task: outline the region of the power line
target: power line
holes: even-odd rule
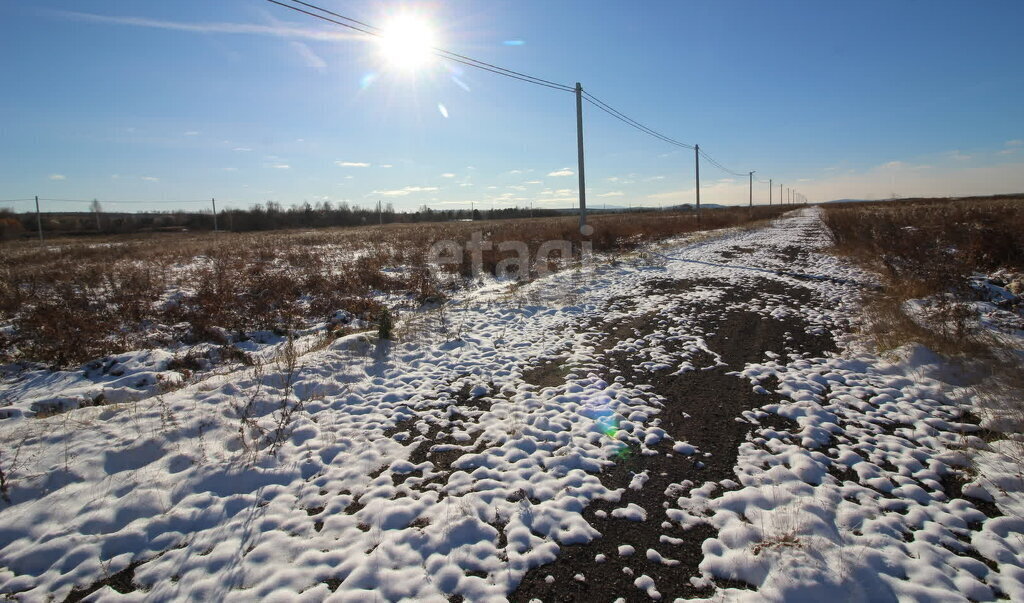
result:
[[[385,36],[380,28],[302,0],[266,0],[271,3],[331,23],[371,36],[379,38]],[[737,177],[748,176],[748,173],[742,173],[729,169],[695,145],[684,143],[669,137],[642,124],[607,104],[588,92],[581,90],[581,96],[594,106],[631,127],[660,140],[678,147],[695,150],[710,163],[722,171]],[[576,93],[576,88],[488,63],[463,55],[435,47],[429,47],[434,55],[458,63],[514,79],[558,90]]]
[[[726,167],[711,157],[705,152],[704,152],[702,148],[699,152],[701,156],[705,158],[708,162],[725,172],[738,177],[747,176],[747,174],[734,171]]]
[[[195,203],[210,203],[210,199],[198,200],[164,200],[142,201],[122,201],[91,199],[87,200],[83,199],[67,199],[45,198],[40,197],[39,200],[44,201],[70,203],[89,203],[98,202],[102,204],[146,205],[151,204],[172,204]]]
[[[472,67],[514,79],[554,89],[570,92],[574,92],[574,88],[566,85],[554,82],[474,59],[470,57],[435,47],[430,47],[431,52],[436,56]],[[268,2],[368,35],[380,38],[384,36],[379,28],[328,10],[318,6],[297,0],[292,1],[315,10],[351,22],[347,23],[276,0],[267,0]],[[350,25],[354,23],[359,25]]]
[[[656,138],[673,145],[692,150],[695,146],[680,142],[651,129],[636,121],[608,105],[593,95],[588,92],[584,91],[583,94],[587,101],[596,107],[628,125]]]
[[[435,54],[459,62],[468,61],[480,66],[504,72],[513,76],[518,76],[540,84],[568,91],[575,91],[571,86],[561,84],[498,66],[447,50],[435,47],[429,47]],[[371,32],[363,31],[368,34],[383,37],[383,32],[380,28],[300,0],[286,0],[344,20],[374,31]],[[274,0],[274,4],[282,4]]]

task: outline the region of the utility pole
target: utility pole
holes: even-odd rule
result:
[[[41,216],[39,202],[39,197],[35,195],[35,201],[37,217],[37,222],[38,234],[40,242],[44,241],[43,240],[43,234],[41,220]]]
[[[696,195],[696,208],[698,220],[700,217],[700,189],[699,166],[699,144],[694,146],[695,156],[695,171],[696,189],[695,187]]]
[[[579,198],[579,228],[582,230],[586,223],[585,173],[584,168],[583,118],[582,107],[582,86],[578,81],[575,88],[576,106],[577,128],[578,162]]]
[[[213,213],[213,229],[215,233],[218,231],[217,216],[217,211],[216,207],[215,198],[211,198]]]
[[[770,179],[769,182],[769,203],[770,207],[772,205],[772,201],[773,187],[772,179]]]
[[[783,185],[784,184],[780,183],[780,205],[784,203],[783,194]]]
[[[750,171],[748,175],[749,177],[749,195],[748,206],[752,208],[752,176],[755,171]]]

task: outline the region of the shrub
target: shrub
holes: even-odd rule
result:
[[[378,321],[378,337],[383,340],[389,340],[392,338],[394,325],[390,310],[385,306],[381,309]]]

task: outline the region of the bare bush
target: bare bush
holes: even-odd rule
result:
[[[296,416],[304,410],[305,401],[294,395],[293,387],[301,369],[299,363],[300,353],[293,338],[289,337],[283,345],[274,363],[277,375],[283,380],[280,384],[280,393],[276,402],[268,402],[265,395],[266,379],[265,367],[263,361],[254,361],[252,375],[255,386],[250,394],[234,403],[235,414],[239,421],[239,436],[242,449],[250,462],[254,462],[262,451],[273,457],[290,438]]]

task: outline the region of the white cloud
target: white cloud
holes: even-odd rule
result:
[[[325,70],[327,66],[326,62],[304,43],[296,41],[291,41],[291,46],[299,55],[308,67],[321,72]]]
[[[372,194],[384,196],[405,196],[413,193],[434,191],[438,190],[438,187],[407,186],[401,189],[389,190],[376,190],[372,191]]]
[[[444,173],[440,175],[443,178],[454,178],[457,176],[453,173]]]
[[[1017,148],[1007,148],[997,152],[997,155],[1009,155],[1017,153],[1019,149]]]
[[[949,151],[948,156],[951,158],[958,161],[963,161],[971,159],[972,157],[971,155],[963,154],[959,150]]]
[[[553,198],[537,199],[536,202],[538,204],[574,204],[579,200],[575,197],[555,197]]]
[[[143,176],[139,178],[144,181],[153,182],[158,182],[160,178],[149,176]]]
[[[221,169],[224,171],[236,171],[239,169],[235,167],[225,167]]]
[[[231,150],[238,152],[248,152],[252,151],[252,149],[247,147],[236,147]]]
[[[902,197],[961,196],[998,194],[1024,190],[1024,162],[1018,162],[981,167],[952,166],[936,169],[899,162],[892,162],[867,170],[846,173],[820,180],[815,180],[801,187],[801,191],[813,201],[820,201],[843,198],[866,199],[887,199],[895,195]]]
[[[201,133],[199,131],[191,130],[186,132],[182,135],[187,136],[197,136]]]
[[[377,167],[384,168],[391,168],[394,166],[391,164],[382,164]]]
[[[49,180],[58,181],[66,180],[66,176],[62,174],[53,173],[55,174],[50,174],[48,177]]]
[[[605,193],[601,194],[598,194],[597,197],[614,197],[623,196],[624,194],[623,192],[619,191],[613,191]]]
[[[288,25],[266,25],[247,23],[215,22],[189,22],[173,21],[127,16],[111,16],[71,11],[48,11],[53,15],[72,20],[170,30],[204,34],[216,33],[265,35],[283,38],[296,38],[312,40],[333,41],[344,39],[362,39],[357,36],[338,32],[333,30],[320,30]]]
[[[880,169],[893,170],[924,170],[933,168],[929,165],[914,165],[899,161],[891,161],[880,166]],[[801,179],[798,182],[810,181],[807,179]]]
[[[555,171],[549,173],[548,176],[553,177],[571,176],[575,174],[573,170],[569,168],[563,168],[563,169]]]
[[[527,181],[523,183],[526,184],[535,185],[539,185],[543,184],[543,182],[538,180],[530,180],[532,181]]]
[[[289,169],[292,167],[288,164],[275,164],[271,166],[275,169]]]
[[[371,163],[361,162],[350,162],[336,161],[335,164],[341,167],[357,167],[361,168],[366,167],[370,167]]]
[[[1005,146],[1010,147],[1015,147],[1024,145],[1024,140],[1018,139],[1014,139],[1012,140],[1006,141]]]

